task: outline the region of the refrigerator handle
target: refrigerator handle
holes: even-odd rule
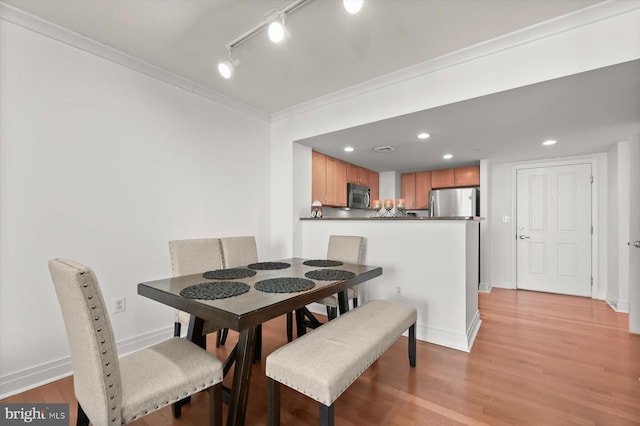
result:
[[[429,209],[429,215],[430,217],[434,217],[435,215],[434,211],[435,207],[435,196],[432,194],[430,194]]]

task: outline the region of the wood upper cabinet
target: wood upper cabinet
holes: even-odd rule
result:
[[[401,173],[401,195],[404,200],[405,198],[406,209],[415,209],[415,199],[416,177],[416,173]]]
[[[369,183],[369,170],[349,163],[347,163],[347,182],[367,186]]]
[[[458,187],[473,186],[480,186],[480,166],[471,166],[469,167],[454,168],[454,186]]]
[[[432,188],[447,188],[455,186],[455,176],[454,169],[444,169],[440,170],[431,170],[431,182]]]
[[[379,174],[364,168],[312,151],[312,201],[319,200],[323,205],[335,207],[346,207],[348,202],[347,197],[347,182],[350,182],[371,187],[371,200],[379,198]],[[355,180],[349,180],[349,171],[351,171],[351,176]]]
[[[401,192],[402,196],[405,200],[406,205],[406,209],[429,209],[429,192],[431,189],[431,171],[423,171],[423,172],[411,173],[403,173],[401,176]]]
[[[380,199],[379,198],[379,176],[378,172],[370,171],[369,172],[369,177],[368,181],[370,189],[370,191],[371,201]]]
[[[346,207],[347,203],[347,192],[346,183],[347,163],[314,151],[312,151],[312,201],[318,200],[324,205],[331,206]]]
[[[415,181],[415,209],[429,209],[429,193],[432,189],[431,178],[431,171],[424,171],[415,173],[416,176]]]
[[[325,188],[325,202],[322,204],[331,205],[337,205],[337,196],[336,173],[336,159],[331,157],[326,156],[326,165]]]
[[[337,195],[336,206],[341,207],[347,207],[347,163],[340,160],[336,160],[335,180],[336,186],[336,193]]]
[[[319,200],[323,205],[326,201],[326,156],[318,152],[312,151],[312,201]]]

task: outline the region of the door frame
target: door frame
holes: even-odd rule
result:
[[[591,221],[593,229],[591,237],[591,275],[593,279],[593,284],[591,288],[591,298],[598,299],[604,299],[606,291],[600,284],[599,273],[600,269],[599,242],[607,240],[607,235],[601,235],[601,232],[606,232],[606,226],[600,226],[600,220],[606,221],[606,214],[599,214],[600,208],[599,187],[604,182],[606,189],[606,171],[603,177],[600,176],[599,163],[600,158],[606,166],[606,154],[602,154],[597,157],[593,156],[578,157],[554,160],[541,160],[533,162],[520,163],[512,165],[512,214],[511,229],[513,237],[512,242],[512,281],[514,284],[514,288],[518,289],[517,276],[517,246],[516,242],[517,228],[517,174],[518,170],[535,168],[539,168],[587,164],[591,165],[591,170],[593,178],[593,182],[591,186]]]

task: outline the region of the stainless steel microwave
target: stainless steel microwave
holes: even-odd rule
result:
[[[350,208],[368,209],[370,206],[370,188],[365,186],[348,183],[347,186],[347,206]]]

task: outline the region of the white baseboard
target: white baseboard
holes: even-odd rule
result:
[[[615,312],[620,313],[629,313],[629,302],[627,301],[613,301],[606,299],[605,300],[605,301]]]
[[[60,379],[68,376],[72,374],[72,367],[70,355],[66,357],[2,376],[0,379],[0,400],[34,388]],[[162,329],[116,342],[119,356],[134,352],[165,340],[173,335],[173,327],[168,327]]]
[[[515,285],[512,282],[508,281],[492,281],[491,286],[492,284],[492,288],[497,288],[512,289],[516,289]]]
[[[491,283],[480,283],[479,285],[478,292],[487,293],[491,293],[493,286]]]

